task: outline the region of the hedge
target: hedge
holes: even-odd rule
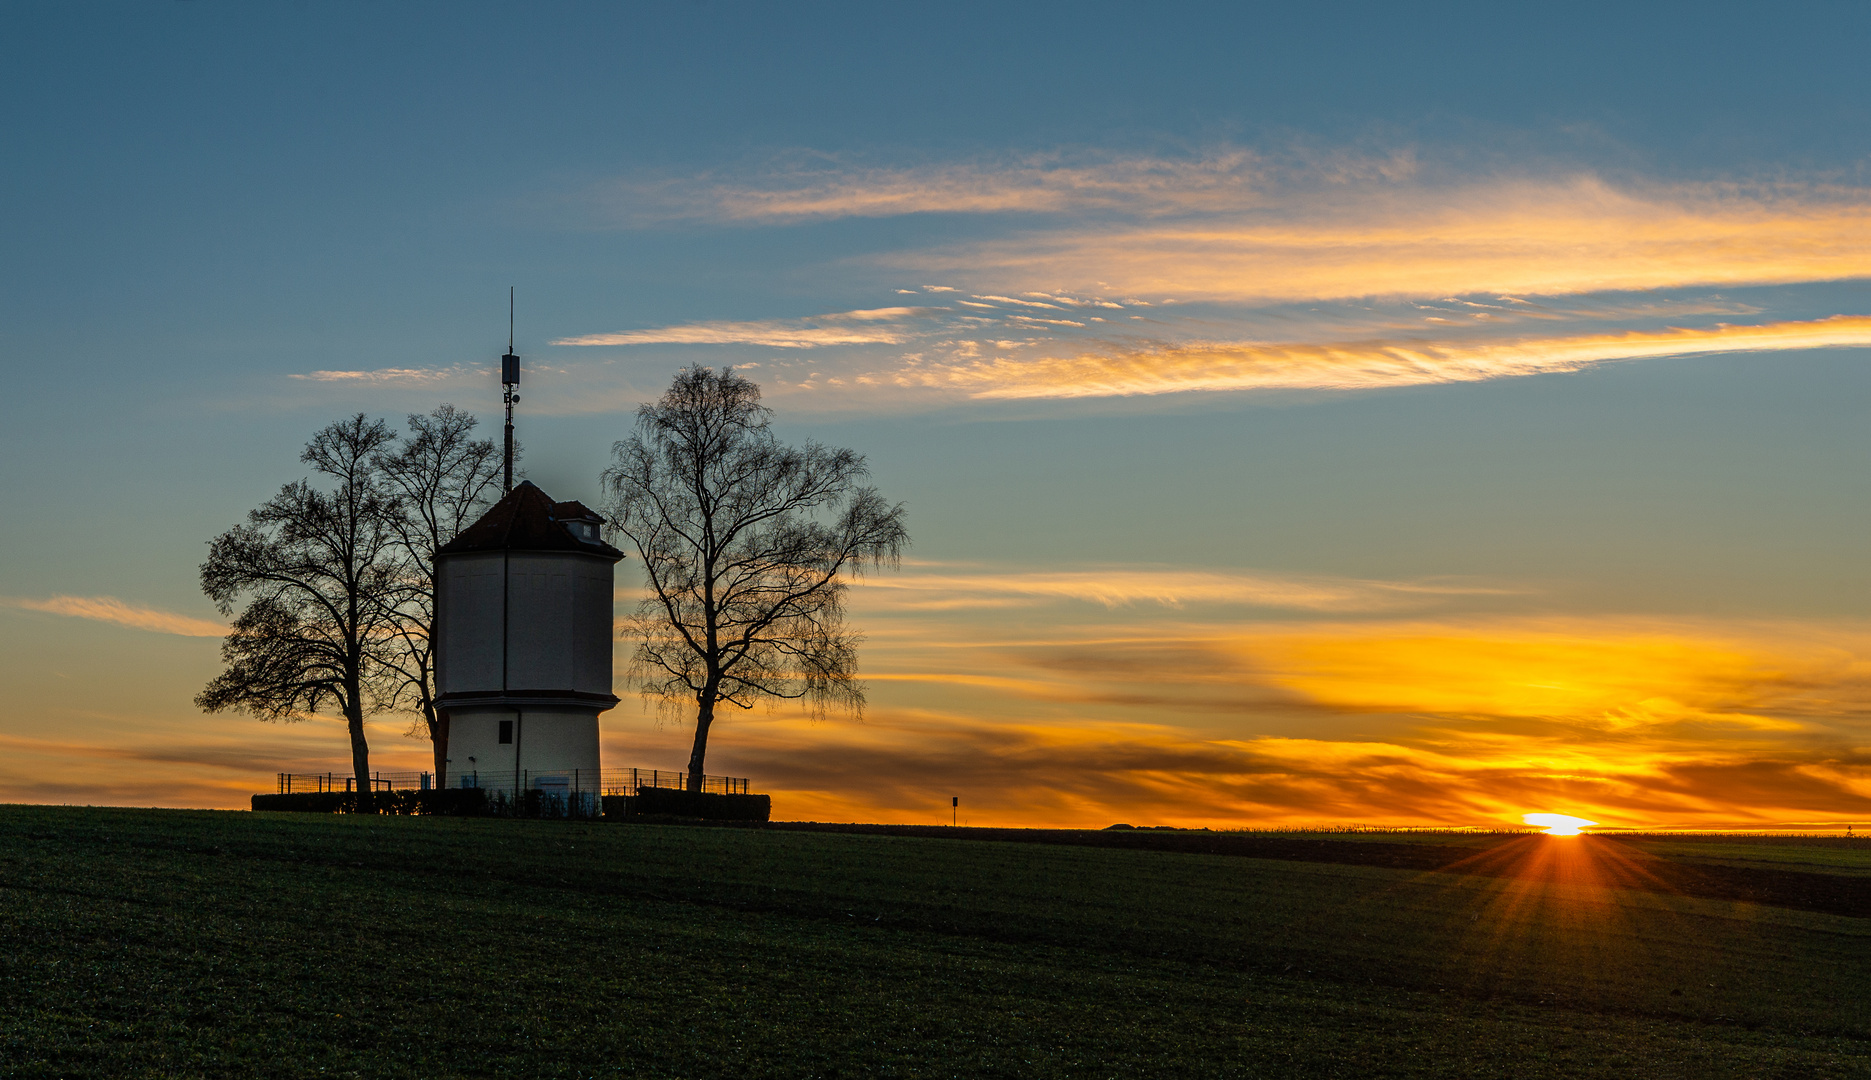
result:
[[[710,820],[766,822],[771,818],[771,799],[768,795],[695,793],[684,790],[660,788],[639,788],[636,795],[627,801],[625,816],[631,818],[650,816],[684,817]],[[607,805],[607,817],[611,808]]]
[[[453,815],[483,815],[491,812],[486,791],[473,788],[380,791],[373,794],[370,802],[371,812],[379,814],[404,815],[448,814]],[[331,813],[357,813],[356,796],[352,791],[253,794],[250,807],[256,811]]]

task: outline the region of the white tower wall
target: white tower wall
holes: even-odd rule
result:
[[[437,693],[559,689],[604,696],[612,693],[613,565],[604,559],[563,552],[493,551],[450,555],[441,561],[437,576]]]
[[[436,703],[449,715],[447,784],[514,791],[525,789],[596,794],[601,783],[598,715],[618,703],[612,689],[614,565],[622,553],[598,540],[599,518],[577,503],[553,503],[531,483],[522,483],[436,557]]]

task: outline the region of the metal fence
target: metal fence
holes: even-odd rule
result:
[[[346,773],[282,773],[276,774],[277,794],[300,792],[350,792],[356,788],[354,775]],[[374,772],[369,779],[372,791],[417,789],[425,790],[434,786],[434,774],[425,772]]]
[[[600,791],[607,795],[633,795],[642,788],[687,789],[689,776],[686,772],[631,768],[607,770],[603,773]],[[701,790],[708,793],[731,794],[747,794],[749,781],[745,778],[703,775]]]
[[[448,775],[448,785],[511,793],[537,791],[555,794],[584,793],[607,795],[633,795],[641,788],[686,789],[689,776],[686,772],[636,768],[602,770],[522,771],[493,772],[472,770]],[[311,792],[350,792],[356,788],[355,777],[344,773],[281,773],[276,774],[278,793]],[[373,791],[428,790],[437,786],[434,772],[373,772],[368,780]],[[750,790],[747,778],[703,775],[702,790],[709,793],[746,794]]]

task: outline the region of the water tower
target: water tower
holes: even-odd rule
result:
[[[601,539],[602,517],[576,501],[555,502],[531,482],[511,483],[511,415],[519,363],[510,348],[502,364],[508,411],[508,493],[482,517],[439,550],[436,557],[435,668],[437,707],[447,713],[449,778],[455,786],[477,786],[515,794],[532,789],[585,801],[599,792],[599,715],[619,703],[612,691],[614,566],[624,554]]]

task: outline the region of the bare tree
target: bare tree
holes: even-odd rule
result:
[[[324,491],[307,480],[293,482],[249,515],[249,521],[216,537],[201,571],[202,588],[225,616],[247,599],[221,649],[228,667],[195,700],[206,711],[237,709],[267,720],[299,720],[327,705],[336,705],[348,723],[359,810],[369,810],[370,788],[364,712],[386,699],[385,652],[395,638],[390,608],[404,573],[389,523],[397,509],[387,502],[376,472],[375,458],[396,437],[382,421],[370,421],[361,413],[320,430],[308,444],[301,459],[336,485]]]
[[[434,560],[436,552],[476,519],[500,493],[503,460],[493,441],[473,439],[477,418],[446,403],[428,415],[408,415],[409,436],[398,446],[380,449],[373,459],[389,503],[398,511],[388,519],[406,574],[393,606],[396,643],[384,660],[393,684],[394,705],[414,701],[432,742],[437,787],[447,786],[448,716],[435,708],[433,629],[435,606]]]
[[[721,701],[748,709],[760,698],[805,699],[822,713],[833,708],[861,712],[865,690],[856,678],[857,638],[843,626],[846,580],[867,565],[894,564],[908,540],[901,509],[859,482],[868,474],[862,456],[808,442],[798,449],[778,445],[757,386],[731,371],[694,367],[681,371],[660,401],[639,408],[636,434],[614,446],[614,463],[603,476],[610,528],[631,542],[644,564],[648,591],[626,632],[638,639],[631,675],[645,694],[672,704],[693,699],[698,712],[688,782],[691,792],[701,788],[709,732]]]

